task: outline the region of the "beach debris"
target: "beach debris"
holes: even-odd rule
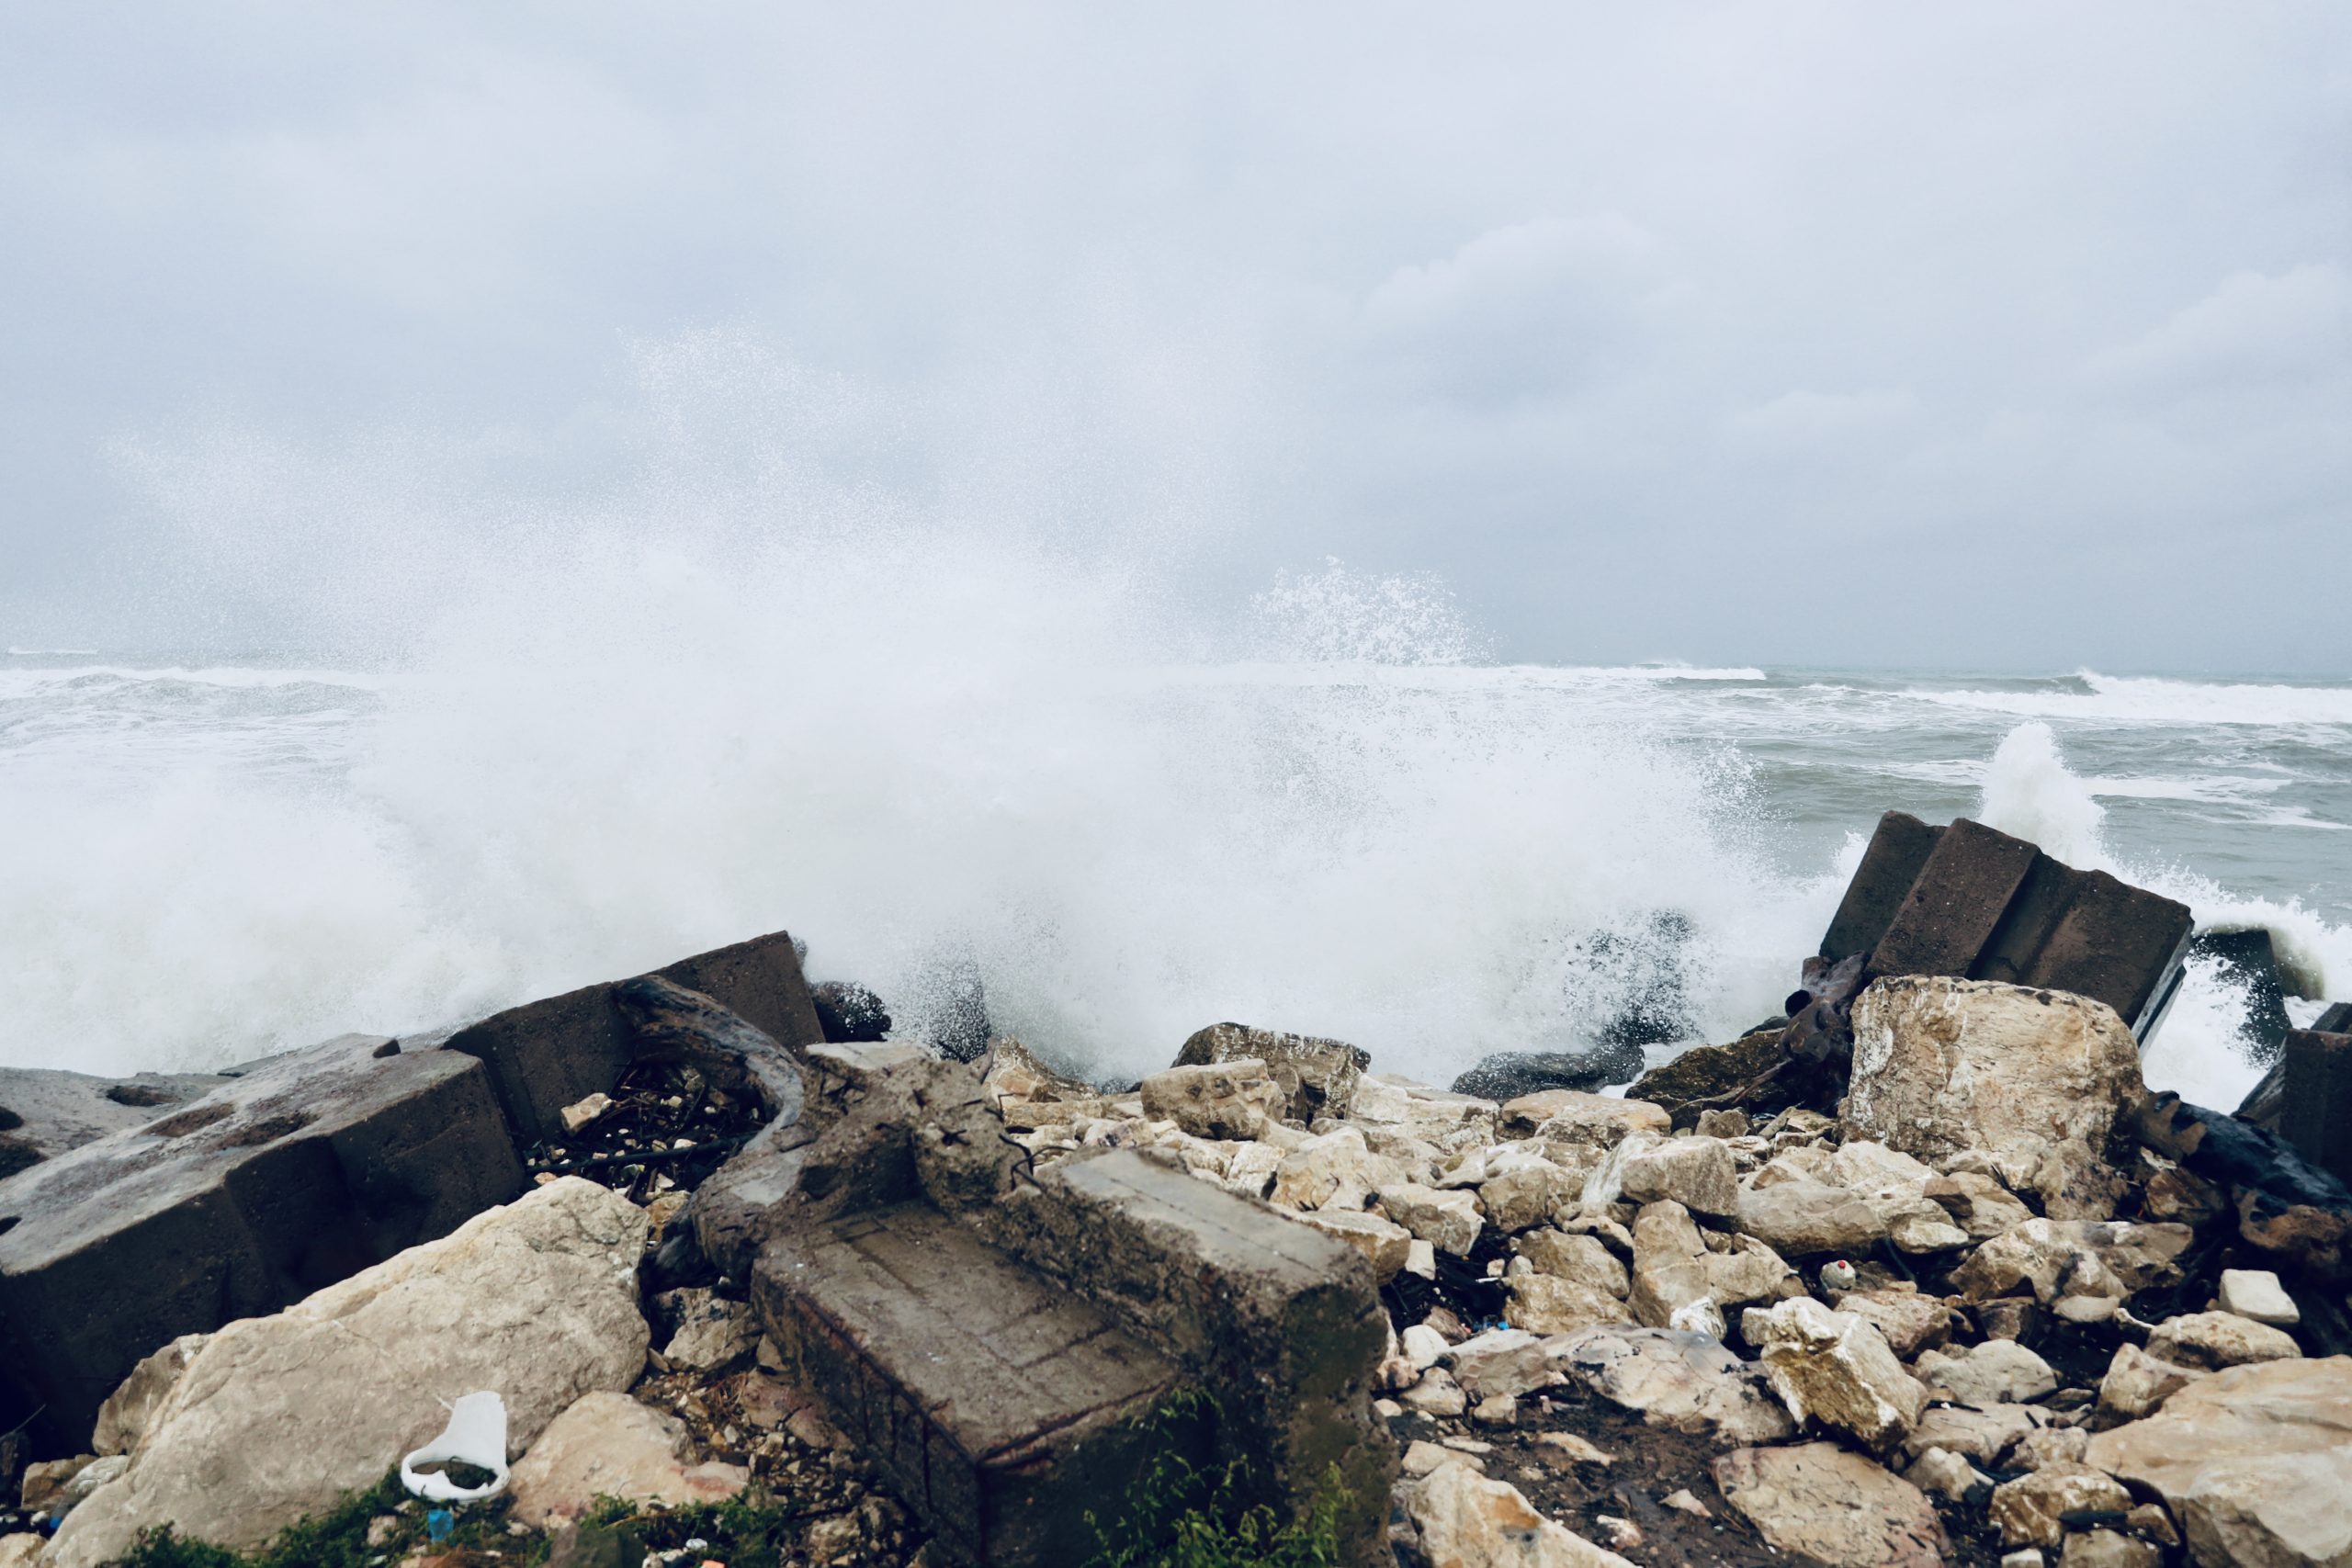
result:
[[[402,1457],[399,1469],[402,1484],[411,1495],[438,1502],[472,1502],[499,1494],[508,1481],[506,1408],[503,1398],[496,1391],[482,1391],[462,1395],[451,1404],[448,1421],[435,1439]],[[488,1479],[469,1484],[449,1470],[425,1467],[464,1465],[488,1472]]]

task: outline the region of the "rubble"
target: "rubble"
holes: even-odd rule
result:
[[[2334,1562],[2352,1548],[2338,1474],[2352,1430],[2352,1190],[2287,1141],[2250,1122],[2150,1095],[2142,1087],[2137,1045],[2160,1018],[2185,928],[2167,904],[1962,820],[1943,830],[1889,817],[1783,1017],[1643,1074],[1626,1098],[1556,1064],[1489,1060],[1446,1089],[1375,1071],[1366,1053],[1340,1042],[1219,1024],[1139,1086],[1095,1085],[1000,1036],[970,1066],[874,1033],[844,991],[809,1033],[777,1033],[675,976],[594,987],[475,1029],[473,1050],[413,1051],[473,1088],[513,1173],[542,1183],[519,1208],[597,1190],[629,1212],[635,1275],[628,1371],[520,1416],[507,1519],[562,1536],[555,1562],[605,1549],[582,1499],[607,1490],[636,1500],[621,1558],[685,1551],[699,1497],[797,1509],[776,1559],[903,1565],[1087,1560],[1161,1467],[1246,1465],[1240,1499],[1279,1522],[1327,1516],[1341,1562]],[[47,1506],[89,1495],[65,1517],[62,1543],[95,1530],[189,1452],[187,1392],[246,1326],[140,1329],[138,1352],[90,1400],[88,1425],[27,1457],[105,1456],[37,1472]],[[704,974],[756,993],[784,960],[758,943]],[[119,1133],[20,1174],[32,1188]],[[252,1107],[254,1080],[277,1066],[199,1095]],[[759,1002],[787,1031],[809,1029],[797,1004]],[[0,1299],[10,1247],[35,1219],[0,1232]],[[433,1247],[406,1252],[410,1269],[445,1271]]]

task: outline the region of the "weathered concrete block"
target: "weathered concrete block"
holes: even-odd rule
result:
[[[156,1120],[167,1108],[185,1103],[232,1081],[225,1074],[173,1075],[144,1073],[119,1080],[58,1069],[0,1068],[0,1178],[109,1134]]]
[[[1889,810],[1883,817],[1823,940],[1819,954],[1833,964],[1857,953],[1868,953],[1886,932],[1944,830],[1908,814]]]
[[[2188,907],[2099,873],[2071,869],[2027,842],[1963,818],[1938,829],[1899,812],[1884,816],[1823,942],[1822,956],[1832,961],[1866,952],[1868,976],[1913,975],[1984,980],[2085,996],[2110,1006],[2143,1042],[2160,1021],[2179,982],[2193,921]],[[1899,897],[1893,890],[1910,874]]]
[[[1278,1506],[1306,1506],[1334,1477],[1347,1495],[1340,1533],[1350,1562],[1369,1557],[1385,1527],[1396,1445],[1374,1426],[1369,1398],[1388,1331],[1368,1262],[1345,1243],[1295,1223],[1271,1208],[1190,1179],[1180,1168],[1130,1149],[1059,1165],[978,1219],[993,1242],[1080,1292],[1169,1355],[1216,1397],[1225,1450],[1250,1454]]]
[[[2280,1065],[2283,1089],[2278,1114],[2278,1133],[2312,1162],[2352,1185],[2352,1034],[2307,1030],[2289,1032],[2283,1042]]]
[[[39,1409],[36,1437],[68,1452],[87,1441],[98,1406],[145,1355],[177,1337],[277,1309],[422,1241],[435,1238],[523,1190],[524,1176],[482,1064],[460,1054],[401,1052],[381,1037],[346,1036],[282,1056],[136,1129],[113,1134],[0,1181],[0,1422],[10,1426]]]
[[[636,1035],[614,1002],[616,982],[610,981],[511,1009],[437,1039],[441,1048],[480,1057],[489,1067],[492,1085],[520,1146],[562,1136],[561,1109],[591,1093],[609,1089],[637,1053]],[[777,932],[679,961],[653,973],[711,998],[796,1054],[825,1038],[789,934]]]
[[[1145,1420],[1182,1385],[1178,1368],[1079,1297],[1002,1256],[954,1220],[923,1204],[906,1204],[842,1217],[772,1245],[753,1272],[754,1299],[789,1368],[825,1402],[833,1420],[959,1558],[991,1564],[1085,1562],[1100,1546],[1087,1513],[1099,1510],[1106,1526],[1169,1437]]]

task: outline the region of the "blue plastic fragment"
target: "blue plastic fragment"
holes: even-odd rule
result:
[[[425,1521],[428,1537],[432,1541],[437,1542],[444,1540],[453,1532],[455,1522],[454,1511],[445,1508],[438,1508],[428,1511]]]

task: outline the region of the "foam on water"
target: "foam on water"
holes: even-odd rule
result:
[[[2201,930],[2268,929],[2281,964],[2294,982],[2316,995],[2328,995],[2352,979],[2352,933],[2291,899],[2280,901],[2233,896],[2208,878],[2172,865],[2137,866],[2117,863],[2102,835],[2105,811],[2095,797],[2096,784],[2069,771],[2048,724],[2032,719],[2018,726],[2002,740],[1987,770],[1980,817],[1985,823],[2033,841],[2062,861],[2082,868],[2106,870],[2188,905]],[[2143,1062],[2151,1087],[2176,1090],[2191,1102],[2233,1110],[2261,1074],[2245,1038],[2249,998],[2211,960],[2193,959],[2182,988]]]
[[[1499,666],[1442,583],[1327,565],[1278,577],[1238,605],[1185,590],[1188,536],[1157,491],[1087,513],[1061,496],[865,461],[871,409],[788,377],[750,401],[655,355],[654,396],[625,476],[571,500],[492,491],[416,456],[316,467],[266,453],[266,484],[240,475],[243,442],[153,465],[208,551],[204,589],[259,610],[282,644],[337,649],[281,660],[44,655],[0,670],[0,1061],[109,1071],[221,1064],[350,1029],[410,1032],[784,926],[809,941],[813,972],[875,985],[914,1032],[953,974],[976,967],[999,1025],[1108,1075],[1162,1066],[1186,1033],[1221,1018],[1340,1035],[1372,1048],[1383,1067],[1444,1082],[1483,1053],[1582,1043],[1672,975],[1690,1032],[1721,1039],[1776,1010],[1826,922],[1877,810],[1982,784],[1984,814],[2077,865],[2102,865],[2188,900],[2204,921],[2260,920],[2320,980],[2352,983],[2346,932],[2290,897],[2248,901],[2174,863],[2119,864],[2108,843],[2133,792],[2069,768],[2053,729],[2003,694],[1772,678],[1754,668]],[[2150,1077],[2214,1104],[2254,1076],[2235,1041],[2244,1001],[2200,970],[2150,1057]],[[2022,702],[2192,708],[2177,684],[2088,677]],[[2309,716],[2352,695],[2282,686],[2245,703]],[[2258,771],[2258,760],[2164,770],[2194,782]],[[321,632],[322,605],[350,621],[339,642]],[[1934,732],[1922,713],[1980,728]]]

